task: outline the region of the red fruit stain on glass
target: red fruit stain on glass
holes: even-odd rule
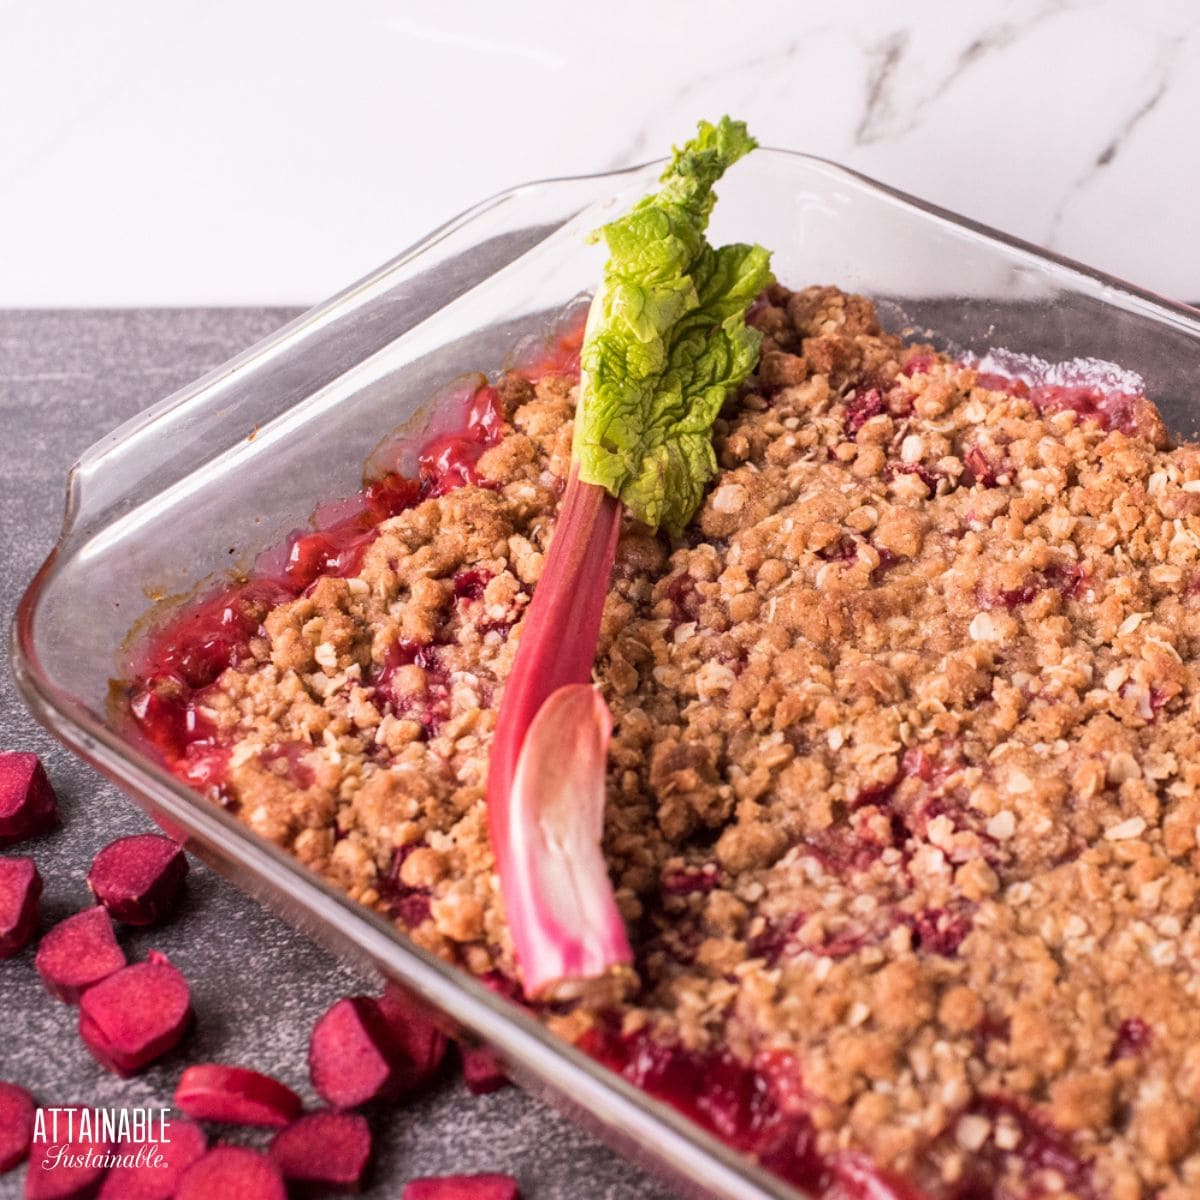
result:
[[[586,309],[573,316],[568,317],[561,330],[545,342],[538,344],[532,353],[524,355],[524,360],[516,365],[515,372],[534,384],[552,376],[563,376],[577,380],[581,373],[580,356],[586,321]]]
[[[818,1148],[817,1131],[808,1115],[802,1077],[794,1056],[784,1051],[762,1051],[751,1064],[740,1061],[727,1050],[693,1051],[676,1044],[660,1042],[647,1030],[628,1036],[609,1028],[597,1028],[584,1037],[583,1049],[618,1074],[686,1116],[739,1152],[750,1154],[767,1170],[815,1195],[834,1194],[849,1200],[926,1200],[922,1190],[879,1169],[863,1155],[851,1152],[822,1153]]]
[[[1022,380],[1004,375],[996,372],[977,372],[976,379],[976,386],[993,391],[998,391],[1022,398],[1029,396],[1030,390],[1028,384]]]
[[[853,1151],[821,1151],[804,1086],[802,1066],[793,1053],[778,1049],[761,1050],[747,1063],[725,1050],[692,1051],[677,1043],[661,1041],[646,1029],[627,1035],[611,1025],[600,1025],[583,1037],[581,1048],[622,1077],[672,1107],[739,1152],[750,1155],[766,1169],[814,1195],[835,1195],[847,1200],[927,1200],[928,1194],[916,1179],[904,1179],[877,1167],[866,1155]],[[957,1182],[940,1190],[949,1200],[996,1200],[1002,1180],[1015,1166],[1025,1195],[1032,1197],[1067,1192],[1083,1200],[1098,1200],[1090,1163],[1077,1152],[1073,1139],[1037,1113],[1004,1096],[978,1097],[958,1115],[985,1117],[993,1131],[1003,1126],[1013,1129],[1012,1149],[1003,1149],[990,1137],[969,1159]],[[937,1178],[940,1158],[957,1150],[953,1139],[958,1120],[951,1120],[946,1133],[921,1156],[931,1178]]]
[[[355,576],[382,522],[430,498],[478,481],[477,460],[500,438],[502,417],[498,391],[486,383],[469,394],[458,432],[438,435],[419,448],[417,479],[388,470],[353,496],[321,505],[314,514],[313,528],[295,532],[282,543],[259,555],[248,578],[223,586],[183,606],[141,642],[133,652],[125,705],[135,728],[149,749],[186,783],[218,796],[228,769],[228,748],[223,745],[206,693],[223,671],[248,657],[252,640],[266,636],[262,623],[270,609],[310,592],[320,578]],[[384,696],[435,734],[449,697],[449,681],[434,649],[397,643],[376,682]],[[396,668],[414,662],[426,670],[426,693],[421,705],[388,692]],[[265,751],[265,766],[281,756],[298,785],[306,770],[292,747]],[[455,589],[463,600],[481,596],[486,579],[468,574]],[[552,351],[553,362],[566,362],[564,348],[557,344]]]
[[[476,471],[478,461],[485,451],[497,441],[502,422],[498,393],[489,385],[476,391],[469,407],[465,427],[462,432],[443,435],[428,442],[419,455],[419,474],[423,497],[440,496],[466,484],[495,487],[492,483],[481,480]]]

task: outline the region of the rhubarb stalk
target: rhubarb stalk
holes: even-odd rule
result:
[[[697,508],[716,468],[711,429],[724,401],[755,366],[761,336],[744,322],[748,306],[771,280],[768,254],[762,247],[736,244],[713,249],[703,237],[715,199],[711,188],[729,166],[756,146],[744,125],[724,118],[715,126],[702,121],[697,136],[675,153],[658,191],[597,232],[611,253],[585,329],[570,476],[542,573],[522,627],[514,665],[505,688],[488,771],[489,827],[507,916],[526,993],[530,998],[570,995],[584,982],[609,977],[622,984],[632,979],[632,956],[601,849],[610,714],[601,696],[589,686],[623,516],[679,536]]]

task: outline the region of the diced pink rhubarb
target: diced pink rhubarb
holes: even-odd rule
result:
[[[342,1112],[318,1112],[303,1116],[276,1135],[268,1151],[286,1179],[299,1183],[316,1184],[341,1190],[359,1191],[373,1145],[367,1120],[359,1114]]]
[[[518,1182],[510,1176],[501,1174],[478,1174],[420,1178],[409,1181],[402,1195],[402,1200],[519,1200]]]
[[[35,1104],[29,1092],[16,1084],[0,1081],[0,1174],[10,1171],[25,1159],[30,1150],[35,1118]]]
[[[174,1194],[176,1200],[286,1200],[286,1188],[278,1166],[267,1156],[257,1151],[238,1146],[218,1145],[186,1169]]]
[[[46,832],[55,827],[58,821],[56,797],[43,767],[35,754],[26,752],[0,752],[0,847]]]
[[[33,859],[25,857],[0,858],[0,960],[15,956],[31,942],[37,927],[38,917],[38,902],[44,886]]]
[[[181,848],[174,841],[156,834],[140,834],[119,839],[102,848],[95,857],[87,878],[88,885],[97,899],[115,919],[130,925],[148,925],[157,922],[173,910],[180,896],[188,870],[187,860]]]
[[[509,1086],[510,1081],[493,1054],[485,1048],[461,1048],[463,1078],[468,1089],[474,1095],[487,1094]]]
[[[622,506],[603,488],[581,482],[572,470],[540,580],[526,615],[517,652],[505,689],[490,757],[487,790],[489,826],[505,906],[526,993],[532,998],[569,990],[572,983],[628,966],[633,959],[598,845],[604,798],[604,756],[612,723],[602,702],[585,695],[594,663],[602,613],[620,529]]]
[[[310,1076],[315,1090],[334,1108],[349,1109],[398,1094],[404,1088],[404,1073],[408,1060],[399,1046],[377,1001],[373,997],[357,996],[337,1001],[317,1022],[310,1037],[309,1060]]]
[[[1109,1056],[1109,1062],[1115,1062],[1123,1058],[1136,1057],[1144,1053],[1151,1043],[1153,1034],[1150,1026],[1142,1019],[1135,1017],[1122,1021],[1118,1028]]]
[[[113,1149],[112,1143],[104,1139],[84,1137],[80,1122],[84,1109],[73,1108],[74,1128],[69,1127],[67,1110],[61,1108],[56,1113],[57,1133],[47,1117],[47,1142],[34,1141],[31,1146],[24,1188],[25,1200],[91,1200],[108,1170],[104,1161]],[[93,1113],[89,1132],[96,1130],[96,1119]]]
[[[188,1067],[181,1075],[174,1096],[174,1106],[193,1119],[231,1124],[284,1128],[299,1115],[303,1106],[299,1096],[280,1082],[266,1075],[245,1068],[215,1064],[201,1064]]]
[[[377,1002],[379,1010],[388,1026],[392,1038],[407,1061],[403,1071],[401,1090],[407,1095],[421,1090],[433,1080],[445,1058],[448,1044],[446,1037],[428,1016],[427,1012],[412,1001],[394,984],[389,984]]]
[[[97,1061],[116,1073],[125,1076],[136,1073],[177,1046],[190,1027],[192,1020],[189,986],[183,975],[160,955],[157,960],[125,967],[84,992],[80,1001],[79,1034]]]
[[[126,965],[126,956],[116,940],[110,916],[102,907],[96,906],[62,920],[41,938],[35,959],[35,966],[50,994],[61,1001],[72,1004],[77,1003],[84,992],[115,973]]]
[[[847,437],[854,439],[863,426],[872,418],[884,412],[885,406],[883,397],[879,389],[862,387],[854,391],[845,401],[845,409],[844,426]]]
[[[170,1120],[163,1132],[169,1140],[151,1143],[121,1142],[117,1152],[122,1159],[133,1159],[127,1165],[114,1166],[106,1177],[97,1200],[171,1200],[181,1177],[188,1167],[205,1155],[208,1138],[199,1126],[187,1120]]]
[[[588,684],[570,684],[555,691],[540,707],[527,732],[504,810],[506,827],[501,857],[505,907],[527,996],[538,998],[560,992],[562,983],[598,977],[632,962],[632,954],[600,844],[603,830],[607,749],[611,732],[611,717],[602,696]]]

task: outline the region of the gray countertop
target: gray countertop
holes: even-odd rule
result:
[[[239,1063],[272,1073],[315,1104],[306,1069],[307,1038],[313,1022],[336,998],[362,990],[363,982],[202,865],[193,862],[186,902],[174,920],[159,928],[121,935],[131,959],[161,948],[189,978],[198,1019],[195,1031],[181,1049],[135,1079],[120,1080],[95,1064],[75,1034],[76,1010],[49,999],[33,969],[33,949],[0,964],[0,1077],[28,1087],[41,1103],[156,1108],[169,1103],[177,1074],[189,1060]],[[54,543],[59,528],[67,469],[82,451],[117,424],[266,335],[294,314],[275,309],[0,312],[0,614],[6,635],[20,594]],[[373,1117],[377,1152],[368,1197],[399,1197],[403,1181],[418,1174],[501,1170],[516,1175],[528,1200],[665,1200],[666,1193],[569,1124],[514,1088],[476,1099],[451,1078],[421,1102]],[[62,828],[15,851],[33,855],[45,880],[42,929],[90,902],[83,878],[95,851],[115,837],[150,827],[131,801],[51,739],[28,715],[7,670],[0,677],[0,749],[34,750],[41,755],[61,801]],[[21,1195],[22,1169],[0,1178],[0,1200]]]

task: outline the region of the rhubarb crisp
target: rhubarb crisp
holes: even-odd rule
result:
[[[1050,1195],[1175,1200],[1200,1194],[1200,445],[1172,445],[1154,406],[1141,396],[999,378],[881,332],[871,302],[827,287],[771,288],[749,318],[765,334],[758,371],[725,406],[714,431],[719,472],[684,537],[676,542],[626,522],[609,591],[594,678],[613,714],[604,851],[636,955],[637,987],[546,1008],[552,1027],[786,1178],[835,1195],[973,1200]],[[127,694],[134,717],[176,771],[363,904],[389,916],[418,943],[515,996],[521,993],[488,842],[484,797],[490,737],[569,467],[577,371],[562,357],[479,389],[465,434],[427,452],[419,481],[384,481],[347,537],[297,536],[284,572],[238,584],[160,631]]]

